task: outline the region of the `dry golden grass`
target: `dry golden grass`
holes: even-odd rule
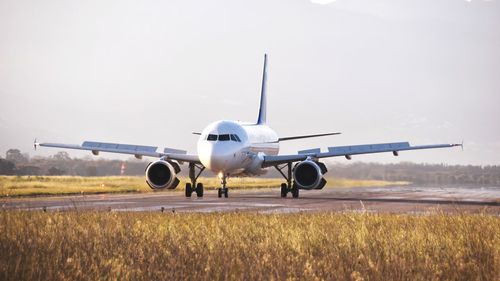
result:
[[[143,178],[137,177],[88,177],[66,176],[0,176],[0,197],[24,196],[43,195],[74,194],[79,194],[83,193],[87,194],[106,193],[141,192],[146,192],[150,190]]]
[[[30,196],[41,195],[54,195],[113,193],[138,192],[153,192],[146,183],[144,177],[139,176],[133,177],[122,177],[118,176],[110,177],[89,177],[67,176],[0,176],[0,197]],[[232,189],[276,188],[284,181],[280,179],[254,178],[231,178],[228,185]],[[368,180],[332,179],[328,179],[328,187],[381,186],[400,184],[408,184],[405,182],[392,182]],[[203,182],[206,189],[215,189],[220,187],[220,181],[215,177],[207,177],[205,178],[200,178],[198,182]],[[186,178],[184,177],[176,190],[184,190]]]
[[[282,215],[266,215],[247,213],[222,213],[202,214],[82,212],[53,213],[2,211],[0,215],[0,280],[500,280],[500,217],[484,215],[448,215],[442,214],[425,216],[327,213]]]

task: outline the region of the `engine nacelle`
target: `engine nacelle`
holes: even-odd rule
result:
[[[180,170],[179,164],[172,162],[168,162],[164,160],[157,160],[159,161],[152,162],[148,165],[145,171],[146,181],[151,189],[161,189],[165,188],[170,189],[175,189],[180,182],[176,175]]]
[[[306,160],[296,164],[293,170],[293,174],[294,182],[298,187],[300,189],[304,189],[308,190],[315,189],[322,189],[327,183],[323,176],[327,172],[327,168],[324,164],[319,162],[315,162],[311,160]]]

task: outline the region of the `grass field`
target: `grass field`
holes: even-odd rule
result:
[[[37,195],[83,194],[112,193],[139,192],[153,192],[145,182],[144,177],[86,177],[64,176],[0,176],[0,197],[32,196]],[[228,185],[231,189],[260,188],[278,188],[283,180],[279,179],[253,178],[231,178]],[[400,184],[408,184],[405,182],[392,182],[368,180],[328,179],[328,187],[381,186]],[[214,189],[219,187],[220,183],[216,177],[206,178],[200,178],[198,182],[203,182],[206,189]],[[186,179],[181,179],[181,182],[176,190],[184,190],[184,184]]]
[[[458,214],[454,215],[439,214],[426,216],[335,213],[268,215],[241,213],[184,214],[161,213],[67,212],[24,212],[2,211],[0,215],[0,280],[500,280],[500,218],[495,216]]]

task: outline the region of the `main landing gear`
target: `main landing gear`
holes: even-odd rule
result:
[[[221,178],[221,183],[222,187],[220,188],[218,188],[218,197],[221,198],[223,194],[225,198],[228,198],[228,188],[226,187],[227,181],[226,182],[227,177],[224,173]]]
[[[202,183],[198,183],[196,182],[198,178],[201,174],[205,168],[204,166],[198,165],[194,163],[189,163],[189,177],[191,181],[191,183],[186,183],[185,190],[185,196],[187,197],[191,197],[192,193],[196,192],[197,197],[203,197],[204,189],[204,188]],[[200,169],[198,173],[196,173],[196,169]]]
[[[299,196],[299,190],[295,183],[292,184],[292,163],[290,162],[280,166],[278,165],[274,166],[278,171],[285,179],[287,182],[281,184],[281,196],[282,198],[286,198],[288,193],[290,192],[291,193],[293,198],[298,198]],[[287,168],[287,174],[283,173],[283,169]]]

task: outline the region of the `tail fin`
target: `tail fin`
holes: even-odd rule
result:
[[[266,122],[267,101],[266,97],[267,93],[267,54],[265,54],[264,59],[264,63],[263,74],[262,83],[261,94],[259,112],[257,123],[258,124],[265,124]]]

